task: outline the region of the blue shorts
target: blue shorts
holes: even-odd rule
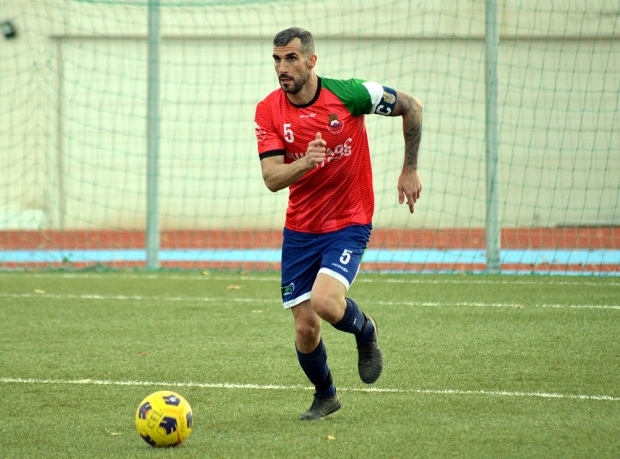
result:
[[[353,282],[359,270],[363,255],[370,237],[372,224],[350,226],[341,230],[325,234],[312,234],[293,231],[285,228],[282,250],[282,278],[281,291],[284,308],[288,309],[309,299],[313,285],[319,272],[332,276],[343,284],[347,290]]]

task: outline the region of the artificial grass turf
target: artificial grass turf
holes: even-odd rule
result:
[[[620,397],[617,387],[620,364],[618,284],[614,279],[505,276],[393,276],[361,274],[349,294],[377,319],[386,363],[382,378],[371,387],[361,383],[357,375],[354,338],[324,326],[330,365],[344,405],[341,410],[320,423],[299,422],[296,417],[311,404],[312,392],[295,358],[292,315],[280,307],[278,273],[244,275],[235,273],[115,273],[0,273],[0,374],[0,395],[11,402],[5,411],[0,447],[6,457],[142,457],[147,454],[190,457],[358,457],[361,447],[371,457],[616,457],[619,453]],[[152,451],[136,434],[133,419],[138,403],[149,393],[162,389],[176,390],[189,400],[195,412],[194,432],[184,444],[174,450]]]

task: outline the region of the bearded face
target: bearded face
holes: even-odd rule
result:
[[[296,76],[288,74],[281,75],[279,78],[280,85],[282,90],[286,93],[291,94],[295,94],[299,93],[304,86],[308,79],[309,75],[309,71],[302,71]]]
[[[273,55],[275,68],[281,89],[287,94],[296,95],[303,89],[310,77],[314,61],[316,60],[316,56],[306,56],[302,50],[300,40],[296,38],[286,45],[279,47],[275,47]]]

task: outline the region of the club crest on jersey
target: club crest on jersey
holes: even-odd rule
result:
[[[338,116],[337,114],[330,114],[328,117],[328,124],[327,126],[329,131],[335,134],[341,133],[344,128],[344,122],[339,121]]]

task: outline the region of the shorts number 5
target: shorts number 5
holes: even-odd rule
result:
[[[342,254],[340,258],[340,261],[341,263],[347,265],[350,260],[352,251],[345,249]]]

